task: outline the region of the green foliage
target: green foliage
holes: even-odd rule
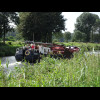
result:
[[[7,41],[15,41],[15,37],[11,36],[7,37],[4,39]]]
[[[53,39],[53,43],[58,42],[58,39]]]
[[[100,33],[98,34],[93,34],[93,37],[92,42],[95,42],[100,43]]]
[[[8,42],[9,45],[13,44],[11,43],[13,42]]]
[[[64,39],[64,34],[61,32],[56,32],[55,34],[54,32],[52,38],[53,42],[61,42],[61,39]]]
[[[85,12],[83,13],[77,18],[75,26],[75,30],[80,30],[78,31],[82,32],[86,34],[86,42],[90,42],[91,37],[90,37],[92,33],[91,32],[93,31],[93,27],[94,27],[97,19],[99,19],[98,15],[93,14],[91,13]]]
[[[85,43],[79,42],[81,43],[75,42],[68,42],[70,43],[62,42],[63,43],[58,42],[57,44],[62,44],[66,46],[76,46],[80,47],[81,51],[79,53],[75,53],[74,56],[74,58],[70,59],[56,59],[48,57],[43,57],[40,62],[41,63],[36,63],[32,64],[25,62],[22,63],[21,66],[15,66],[15,70],[13,71],[9,71],[9,72],[7,75],[4,70],[5,70],[0,61],[0,87],[100,87],[100,55],[94,56],[96,55],[91,55],[87,54],[85,57],[84,52],[91,50],[90,51],[93,49],[93,46],[95,50],[100,50],[100,44],[89,43]],[[21,46],[20,43],[23,44],[19,41],[15,41],[17,42],[12,42],[12,45],[8,45],[8,42],[6,42],[6,45],[2,44],[0,46],[0,52],[2,55],[6,55],[10,53],[11,53],[11,49],[13,52],[16,47],[17,46]],[[9,62],[6,63],[7,68],[9,68]],[[5,54],[2,53],[4,51]]]
[[[14,27],[14,31],[8,32],[6,35],[5,39],[6,41],[10,41],[23,40],[22,34],[18,32],[17,26],[15,29]]]
[[[52,42],[52,33],[58,32],[62,30],[65,30],[65,28],[64,24],[65,20],[61,14],[61,12],[51,12],[53,13],[49,12],[23,12],[19,14],[20,19],[20,23],[18,27],[19,32],[21,32],[23,37],[27,40],[33,40],[33,34],[34,36],[35,41],[51,42]]]
[[[5,52],[0,51],[0,55],[1,57],[5,56]]]
[[[69,32],[65,32],[64,35],[65,40],[68,42],[68,40],[72,39],[71,38],[71,33]]]
[[[16,48],[21,47],[24,45],[24,44],[20,42],[21,41],[15,42],[7,41],[6,44],[0,43],[0,57],[7,56],[14,56],[16,51]]]
[[[75,30],[74,33],[74,37],[73,35],[72,41],[79,42],[85,42],[86,40],[86,34],[79,31],[80,30]]]
[[[40,63],[35,63],[34,65],[29,63],[24,62],[22,65],[23,66],[17,67],[16,65],[15,69],[16,70],[11,72],[11,71],[7,74],[4,73],[4,69],[2,65],[0,65],[0,85],[2,87],[100,87],[100,55],[97,56],[93,55],[88,55],[86,56],[80,52],[81,53],[78,53],[74,54],[74,58],[70,59],[71,60],[65,59],[55,59],[47,57],[42,59]],[[9,69],[9,64],[8,67]]]
[[[4,37],[3,40],[5,44],[5,35],[8,31],[12,31],[13,30],[13,26],[12,28],[9,23],[11,22],[15,22],[13,23],[18,24],[19,20],[19,17],[18,17],[16,12],[0,12],[0,37],[4,36],[2,37]]]

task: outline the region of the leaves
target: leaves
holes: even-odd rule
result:
[[[4,44],[5,42],[5,35],[8,31],[12,31],[13,29],[10,25],[10,23],[14,22],[16,24],[20,23],[19,22],[19,17],[18,17],[16,12],[0,12],[0,37],[4,36]]]
[[[1,59],[0,61],[0,67],[1,65]]]
[[[34,37],[35,41],[50,42],[53,40],[51,40],[52,38],[52,32],[58,32],[65,29],[64,23],[65,21],[66,20],[62,17],[61,12],[24,12],[19,14],[20,16],[19,15],[20,19],[20,25],[18,27],[19,32],[22,32],[23,37],[28,40],[33,40],[33,35],[34,33]]]
[[[77,30],[81,32],[86,34],[86,40],[84,41],[89,42],[90,42],[90,36],[92,33],[91,32],[92,28],[95,24],[97,19],[99,19],[99,16],[98,15],[86,12],[83,13],[77,18],[75,26],[75,30]]]

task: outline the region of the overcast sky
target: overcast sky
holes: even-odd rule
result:
[[[75,29],[74,25],[76,22],[76,18],[80,16],[83,12],[63,12],[62,14],[64,17],[65,18],[68,20],[65,22],[65,27],[68,29],[65,31],[68,31],[72,33],[73,33],[74,29]],[[91,12],[89,13],[97,14],[99,17],[100,19],[100,12]]]

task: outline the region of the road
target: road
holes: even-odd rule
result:
[[[8,57],[2,57],[1,60],[1,64],[4,68],[7,73],[9,70],[14,70],[14,67],[17,67],[15,66],[19,67],[23,64],[21,62],[17,62],[15,58],[15,56],[10,56]],[[8,67],[7,69],[7,65],[8,63]]]

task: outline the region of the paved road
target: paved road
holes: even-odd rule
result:
[[[5,71],[14,70],[14,67],[17,67],[15,66],[19,67],[23,64],[21,62],[17,62],[15,58],[15,56],[10,56],[8,57],[2,57],[1,60],[1,64],[5,69]],[[7,66],[7,62],[8,64],[8,69]]]
[[[17,62],[15,58],[15,56],[11,56],[7,57],[2,57],[1,60],[1,64],[4,68],[4,71],[8,73],[10,71],[14,71],[15,69],[15,67],[19,67],[23,66],[23,63],[21,62]],[[7,66],[7,62],[8,64],[8,69]],[[32,62],[31,65],[34,65]],[[27,63],[26,63],[27,65],[29,64]],[[24,62],[24,64],[25,64],[25,63]]]

